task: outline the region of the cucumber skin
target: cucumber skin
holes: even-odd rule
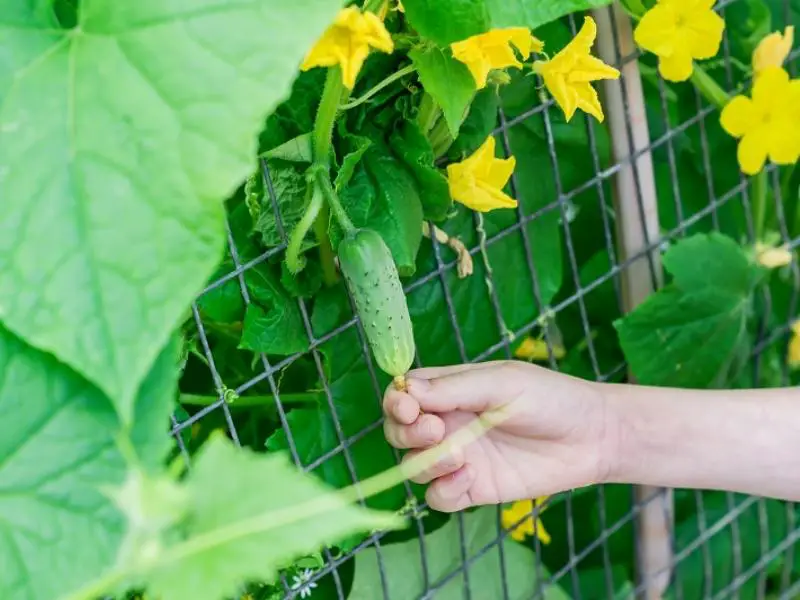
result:
[[[415,354],[413,330],[406,300],[391,251],[377,232],[367,229],[358,229],[339,243],[338,250],[339,266],[355,304],[357,314],[361,320],[374,357],[380,369],[394,377],[403,377],[412,366]]]

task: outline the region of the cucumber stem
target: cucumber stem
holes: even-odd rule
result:
[[[330,180],[326,171],[321,170],[316,173],[317,187],[321,190],[333,215],[336,219],[346,235],[354,233],[356,228],[346,213],[339,200],[338,196],[332,186]]]
[[[309,181],[307,191],[311,196],[305,211],[300,220],[292,232],[287,247],[285,260],[290,272],[295,274],[301,271],[305,265],[305,261],[301,254],[301,247],[306,235],[314,223],[323,205],[323,197],[312,181]]]
[[[393,377],[393,385],[396,390],[404,392],[408,390],[407,382],[405,376],[401,375]]]

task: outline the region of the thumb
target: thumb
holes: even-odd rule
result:
[[[479,413],[484,412],[503,406],[519,395],[524,388],[524,373],[514,361],[497,361],[495,362],[472,365],[464,365],[459,368],[431,374],[428,378],[423,370],[410,372],[407,378],[408,394],[415,398],[424,412],[442,413],[458,410]]]

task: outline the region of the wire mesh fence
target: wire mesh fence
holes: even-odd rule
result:
[[[427,339],[447,340],[450,356],[462,363],[514,357],[513,342],[532,334],[546,341],[546,355],[537,359],[547,367],[598,381],[625,381],[627,364],[610,342],[609,318],[623,312],[623,278],[633,264],[648,260],[648,276],[656,283],[661,276],[655,257],[677,240],[697,231],[729,231],[754,241],[751,183],[738,171],[715,169],[719,114],[691,86],[680,92],[690,97],[692,110],[675,110],[669,95],[676,93],[645,60],[640,63],[650,144],[614,160],[604,124],[579,116],[581,130],[565,130],[551,99],[528,106],[505,105],[496,112],[493,131],[507,156],[513,153],[516,136],[538,134],[549,180],[518,169],[510,184],[511,195],[537,194],[539,201],[535,210],[522,203],[501,227],[469,212],[471,235],[461,236],[475,265],[473,275],[459,277],[459,257],[433,235],[423,241],[416,275],[404,282],[417,324],[417,367],[439,363]],[[428,511],[410,483],[403,490],[414,525],[398,539],[378,531],[345,549],[325,549],[313,568],[283,575],[279,597],[462,598],[633,598],[647,586],[620,563],[633,564],[641,534],[635,522],[646,503],[663,502],[662,496],[638,500],[630,486],[596,486],[559,495],[532,510],[538,527],[544,521],[551,539],[546,545],[538,535],[526,540],[533,558],[527,568],[536,575],[534,592],[518,585],[519,572],[505,567],[512,539],[497,506],[490,521],[470,519],[468,512],[446,517]],[[306,298],[298,297],[298,314],[307,337],[304,348],[278,357],[258,354],[251,365],[259,374],[242,381],[227,381],[222,374],[241,350],[217,341],[225,336],[205,318],[202,303],[215,294],[240,294],[245,306],[252,302],[247,276],[278,257],[287,245],[287,233],[279,196],[267,163],[263,162],[263,210],[273,211],[280,243],[255,256],[243,252],[234,227],[229,227],[227,269],[208,285],[193,308],[197,359],[210,377],[219,396],[209,404],[173,416],[173,432],[188,463],[192,437],[198,429],[223,428],[235,442],[263,447],[266,435],[247,414],[247,399],[259,393],[274,398],[274,414],[295,464],[304,471],[321,474],[334,462],[353,484],[361,480],[374,442],[382,433],[380,404],[385,387],[370,356],[361,323],[349,312],[328,328]],[[668,597],[679,599],[766,598],[800,598],[800,527],[793,504],[728,493],[675,490]],[[782,318],[783,327],[762,327],[746,374],[751,385],[793,385],[783,357],[791,323],[796,312],[799,272],[795,262],[785,274],[791,295],[762,300]],[[652,159],[661,229],[640,252],[625,258],[620,250],[620,221],[642,229],[646,201],[638,158]],[[318,430],[293,415],[303,410],[296,393],[285,391],[288,378],[319,382],[313,393],[329,417]],[[339,402],[341,377],[328,368],[325,354],[331,348],[352,353],[350,371],[358,371],[356,410]],[[768,169],[780,239],[794,249],[800,242],[785,213],[787,187],[772,164]],[[615,178],[624,169],[633,169],[639,214],[617,214]],[[735,92],[735,32],[728,28],[713,68],[725,74],[727,92]],[[550,259],[539,242],[544,231],[557,231],[553,252],[559,251],[563,284],[553,293],[543,267]],[[773,1],[773,31],[793,22],[800,9],[792,0]],[[378,574],[372,586],[355,588],[353,570],[358,557]],[[615,67],[641,60],[638,52],[626,52],[614,26]],[[725,18],[730,11],[753,9],[750,0],[726,0],[715,8]],[[522,276],[509,283],[495,255],[515,260]],[[491,596],[476,591],[475,579],[497,579]],[[493,335],[475,335],[476,319],[493,322]],[[633,136],[630,107],[625,105],[626,135]],[[613,24],[623,13],[600,9]],[[565,20],[574,35],[580,14]],[[398,562],[395,545],[404,544],[405,559]],[[444,307],[436,318],[428,318],[430,306]],[[343,410],[363,411],[365,417],[342,416]],[[401,455],[382,442],[396,465]],[[479,306],[477,313],[464,313],[464,303]],[[443,560],[443,544],[458,547]],[[794,75],[796,48],[786,65]],[[309,453],[307,436],[320,435]],[[731,225],[741,215],[744,231]],[[524,301],[529,306],[515,312],[513,305]]]

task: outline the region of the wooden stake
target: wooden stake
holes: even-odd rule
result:
[[[621,68],[622,80],[603,82],[604,104],[611,136],[614,159],[621,167],[616,176],[614,200],[620,261],[642,254],[641,258],[634,261],[622,271],[623,310],[630,312],[663,282],[658,248],[642,255],[660,238],[657,200],[644,98],[637,60],[629,60]],[[671,536],[673,521],[673,496],[670,490],[638,485],[635,489],[635,499],[640,507],[637,519],[637,565],[639,578],[643,592],[639,597],[645,600],[661,600],[669,584],[673,562]],[[593,16],[598,26],[597,53],[604,62],[615,65],[635,52],[631,20],[617,2],[609,7],[593,10]],[[629,382],[636,383],[629,372]],[[641,151],[637,159],[630,159]],[[616,52],[615,40],[620,48]]]

